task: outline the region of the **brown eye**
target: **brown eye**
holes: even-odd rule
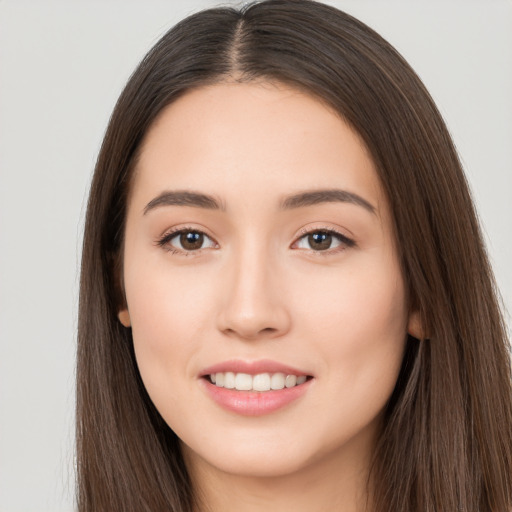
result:
[[[308,235],[308,241],[309,245],[313,250],[322,251],[331,248],[333,240],[331,233],[325,232],[316,232]]]
[[[179,238],[181,246],[185,250],[196,250],[201,248],[203,244],[204,240],[204,234],[197,232],[186,232],[180,234]]]
[[[204,233],[200,231],[193,230],[187,229],[189,230],[181,230],[165,236],[162,240],[159,241],[159,245],[163,247],[167,247],[170,249],[183,252],[192,252],[207,248],[212,248],[216,247],[216,243]]]

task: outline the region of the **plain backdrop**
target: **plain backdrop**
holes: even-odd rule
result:
[[[73,510],[74,476],[73,420],[74,416],[74,365],[80,246],[88,185],[105,127],[117,96],[139,60],[166,30],[182,17],[217,2],[195,0],[167,1],[44,1],[0,0],[0,512],[56,512]],[[342,0],[328,2],[364,20],[398,48],[421,76],[442,111],[462,157],[482,221],[490,254],[506,307],[512,311],[512,6],[509,0],[396,1]]]

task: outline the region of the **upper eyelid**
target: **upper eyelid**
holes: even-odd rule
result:
[[[308,235],[312,233],[321,232],[326,232],[346,237],[346,235],[335,229],[330,227],[317,227],[310,229],[306,228],[302,228],[301,232],[300,233],[297,237],[298,238]]]
[[[168,237],[172,237],[181,233],[186,232],[195,232],[200,233],[215,241],[216,241],[214,237],[203,227],[183,226],[173,227],[166,230],[158,237],[158,241]]]

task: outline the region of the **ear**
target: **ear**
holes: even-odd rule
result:
[[[407,333],[413,337],[419,340],[425,339],[425,330],[422,324],[420,316],[419,311],[414,311],[410,313],[407,326]]]
[[[131,327],[131,321],[128,309],[123,309],[118,312],[118,318],[121,324],[125,327]]]

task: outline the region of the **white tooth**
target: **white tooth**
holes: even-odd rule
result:
[[[214,383],[216,382],[216,374],[211,374],[210,377],[211,382]]]
[[[237,390],[244,391],[252,390],[253,383],[253,379],[251,375],[243,373],[237,373],[235,379],[235,387]]]
[[[273,390],[279,390],[284,388],[285,386],[285,375],[282,373],[276,373],[272,375],[270,384],[270,388]]]
[[[224,388],[231,389],[235,388],[235,374],[232,372],[226,372],[224,375]]]
[[[219,372],[219,373],[216,374],[215,378],[215,382],[216,386],[221,387],[223,387],[224,383],[224,374]]]
[[[297,378],[297,385],[303,384],[307,379],[307,376],[303,375],[298,377]]]
[[[266,373],[262,373],[264,374],[258,374],[253,377],[253,385],[252,383],[253,390],[258,391],[269,391],[271,388],[271,381],[270,374]]]
[[[285,381],[285,386],[288,388],[294,387],[296,385],[297,381],[297,377],[294,375],[287,375]]]

